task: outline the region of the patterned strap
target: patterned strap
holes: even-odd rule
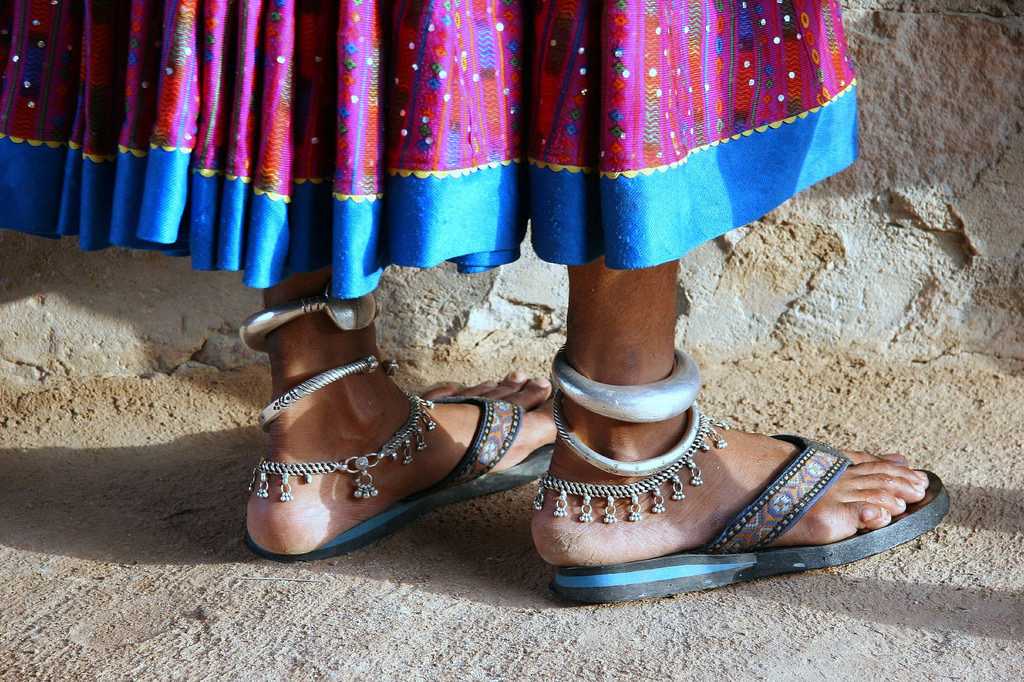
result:
[[[521,406],[507,401],[473,397],[456,397],[434,400],[438,403],[473,404],[480,408],[481,413],[473,440],[462,459],[452,472],[434,488],[440,488],[467,481],[486,474],[498,463],[511,447],[517,436],[522,422],[523,410]]]
[[[701,551],[718,554],[748,552],[767,546],[796,524],[839,478],[852,461],[829,445],[800,437],[783,435],[774,437],[798,446],[800,451],[781,474],[758,497],[727,524],[725,530]]]

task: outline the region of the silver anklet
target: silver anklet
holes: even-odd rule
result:
[[[261,412],[258,419],[260,427],[264,430],[268,429],[270,425],[282,412],[309,395],[337,381],[352,375],[364,373],[371,373],[380,367],[380,363],[375,356],[367,356],[366,358],[322,372],[304,381],[272,401]],[[391,373],[394,367],[393,363],[388,366],[387,371]]]
[[[274,330],[303,315],[319,312],[324,312],[340,330],[356,330],[365,328],[374,321],[377,313],[376,301],[372,294],[353,299],[340,299],[329,296],[328,288],[321,296],[299,299],[265,309],[250,316],[240,325],[239,334],[242,341],[253,350],[267,351],[267,338]]]
[[[553,515],[557,517],[566,517],[569,512],[569,494],[580,497],[579,513],[576,518],[579,522],[588,523],[593,520],[593,500],[603,498],[605,503],[602,521],[607,524],[616,523],[618,519],[616,501],[629,499],[627,521],[634,522],[642,520],[641,496],[649,494],[651,498],[650,513],[659,514],[666,511],[665,498],[662,494],[662,488],[666,483],[671,485],[671,499],[679,501],[685,499],[683,484],[677,472],[685,466],[690,472],[689,485],[700,486],[704,482],[699,468],[693,458],[698,450],[710,451],[709,439],[718,450],[727,447],[727,443],[719,429],[729,429],[728,424],[696,412],[698,423],[696,429],[697,434],[689,446],[673,461],[659,472],[635,482],[621,485],[595,484],[560,479],[548,473],[540,479],[532,507],[539,512],[544,509],[546,491],[557,493]]]
[[[616,385],[600,383],[584,376],[569,364],[566,355],[566,349],[564,345],[555,355],[552,365],[552,384],[575,403],[591,412],[629,423],[645,423],[662,421],[684,414],[694,402],[701,388],[699,368],[689,355],[679,349],[675,353],[675,363],[670,376],[662,380],[641,385]]]
[[[655,457],[637,461],[620,461],[605,456],[592,449],[566,427],[562,411],[563,394],[556,390],[552,403],[552,414],[558,435],[574,453],[589,464],[605,472],[624,477],[647,476],[659,472],[694,450],[696,441],[701,432],[703,421],[698,407],[694,403],[688,407],[689,419],[687,430],[681,439],[668,451]]]
[[[305,483],[312,483],[312,476],[336,473],[348,474],[353,477],[353,498],[364,499],[377,496],[379,492],[369,471],[386,459],[400,460],[403,465],[412,464],[415,452],[426,449],[425,431],[434,431],[438,425],[427,411],[433,407],[433,403],[414,395],[408,395],[410,410],[407,420],[384,444],[379,451],[350,457],[340,461],[327,461],[286,463],[262,459],[254,469],[248,490],[261,498],[269,497],[269,475],[277,476],[281,478],[279,501],[286,502],[293,499],[290,477],[303,477]]]

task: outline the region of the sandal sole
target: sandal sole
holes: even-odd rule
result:
[[[682,553],[646,560],[590,567],[562,567],[557,569],[550,589],[559,596],[575,602],[598,603],[622,602],[704,590],[772,576],[844,565],[878,554],[915,539],[938,526],[949,510],[949,497],[940,479],[931,472],[926,472],[929,478],[929,488],[925,499],[909,507],[907,511],[886,527],[827,545],[778,548],[747,553],[727,554]]]
[[[489,473],[461,484],[423,495],[414,495],[399,502],[389,509],[349,529],[318,549],[302,554],[280,554],[267,551],[255,543],[246,531],[244,538],[245,544],[252,552],[260,557],[280,562],[302,562],[340,556],[352,552],[389,535],[435,509],[471,499],[513,489],[534,481],[547,471],[553,449],[553,445],[546,445],[536,450],[519,464],[504,471]]]

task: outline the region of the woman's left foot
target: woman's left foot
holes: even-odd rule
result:
[[[438,428],[425,433],[426,448],[416,452],[414,462],[407,466],[387,459],[373,472],[378,494],[370,498],[355,499],[351,477],[339,474],[313,477],[310,483],[292,485],[292,499],[285,504],[272,495],[266,499],[251,495],[247,510],[247,529],[250,540],[267,553],[295,556],[313,551],[352,527],[384,511],[401,500],[437,484],[455,468],[470,447],[482,413],[478,406],[464,403],[437,403],[429,411]],[[271,425],[272,451],[269,459],[285,462],[336,460],[376,451],[406,419],[410,408],[405,394],[381,371],[348,377],[302,400]],[[555,440],[550,411],[551,384],[545,379],[534,380],[516,371],[499,381],[466,388],[451,384],[435,387],[422,394],[425,399],[474,396],[518,404],[523,410],[523,419],[514,443],[494,467],[495,472],[515,466],[540,447]]]

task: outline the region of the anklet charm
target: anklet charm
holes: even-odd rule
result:
[[[587,523],[591,522],[593,518],[592,515],[593,508],[591,502],[591,495],[583,495],[580,513],[578,519],[580,522]],[[543,488],[540,493],[543,497]]]
[[[567,516],[567,508],[568,504],[566,491],[562,491],[555,503],[555,509],[553,513],[554,517],[563,517]]]
[[[603,521],[606,524],[613,524],[617,522],[615,502],[615,498],[609,495],[606,499],[605,511]]]
[[[685,499],[685,492],[684,494],[682,483],[678,476],[673,474],[671,479],[673,491],[671,499],[677,501]]]
[[[630,499],[629,513],[626,519],[631,522],[635,522],[640,521],[642,517],[640,509],[639,499],[637,495],[633,495]]]

